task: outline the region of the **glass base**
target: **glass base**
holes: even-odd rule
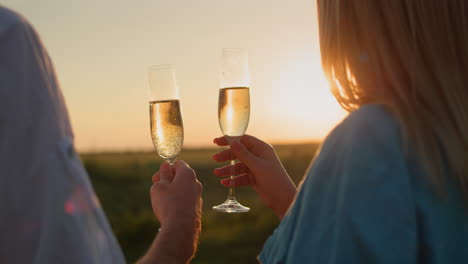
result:
[[[228,199],[222,204],[215,206],[211,207],[214,208],[212,209],[219,212],[234,213],[238,213],[249,212],[250,210],[251,209],[242,205],[234,199]]]

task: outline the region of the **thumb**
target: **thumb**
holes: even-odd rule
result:
[[[181,160],[179,160],[174,164],[175,172],[176,170],[174,181],[173,180],[174,183],[186,185],[187,184],[191,184],[197,180],[196,177],[195,171],[185,162]]]
[[[258,163],[258,158],[249,151],[240,141],[240,140],[237,139],[232,142],[230,146],[232,152],[235,156],[238,159],[250,168],[253,164],[254,166],[257,161]]]

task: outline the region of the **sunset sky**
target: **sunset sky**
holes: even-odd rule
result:
[[[35,26],[51,56],[66,100],[75,134],[75,141],[79,151],[138,150],[152,148],[149,125],[147,68],[152,65],[163,64],[174,64],[180,90],[185,132],[185,146],[211,146],[212,138],[220,135],[217,118],[218,78],[222,48],[246,48],[249,53],[251,76],[251,118],[247,132],[271,143],[322,139],[344,115],[330,93],[321,71],[315,0],[238,0],[234,1],[218,0],[169,0],[125,0],[43,0],[39,1],[23,0],[2,0],[3,4],[23,14]]]

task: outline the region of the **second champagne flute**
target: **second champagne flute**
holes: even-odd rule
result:
[[[176,84],[175,73],[171,65],[160,65],[149,68],[149,79],[150,85],[149,94],[151,135],[154,146],[159,156],[172,166],[182,149],[184,137],[183,125],[179,99],[178,88]]]
[[[219,91],[218,114],[219,124],[222,132],[228,141],[231,142],[243,136],[248,126],[250,114],[250,96],[249,92],[250,82],[250,78],[248,66],[248,56],[246,51],[242,49],[223,49],[222,59],[221,88]],[[248,212],[250,208],[243,206],[236,200],[234,187],[230,187],[227,199],[224,203],[213,207],[213,209],[220,212],[235,213]],[[232,157],[231,164],[231,180],[235,178],[235,172],[234,167],[236,158]]]

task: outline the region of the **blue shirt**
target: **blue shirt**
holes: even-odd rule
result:
[[[441,199],[433,190],[427,177],[416,160],[416,155],[406,155],[402,143],[402,128],[398,121],[381,105],[366,105],[350,114],[343,122],[334,129],[325,141],[319,154],[313,163],[302,185],[294,203],[278,227],[267,241],[258,259],[265,264],[281,263],[356,264],[370,263],[381,264],[431,263],[435,264],[460,263],[468,263],[468,216],[461,193],[447,172],[447,196]]]

